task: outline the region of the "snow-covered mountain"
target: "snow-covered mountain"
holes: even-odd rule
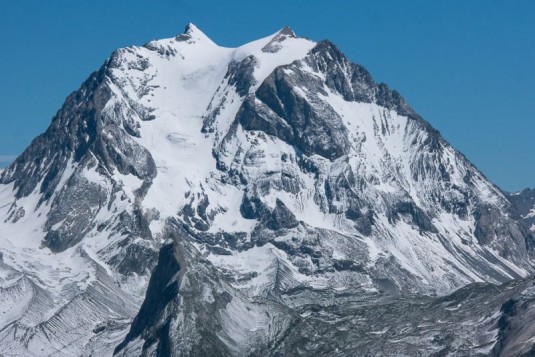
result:
[[[335,344],[307,334],[308,329],[328,330],[329,324],[359,332],[356,320],[363,305],[392,319],[392,326],[402,321],[380,310],[381,302],[403,301],[411,318],[419,317],[410,309],[429,309],[455,290],[474,282],[474,302],[489,299],[490,284],[528,277],[533,271],[533,237],[509,199],[412,109],[397,92],[375,82],[363,67],[352,63],[329,41],[316,42],[296,36],[289,28],[237,48],[219,47],[191,23],[180,36],[118,50],[75,92],[69,96],[49,127],[0,177],[0,354],[11,355],[170,355],[196,355],[217,352],[229,355],[322,352],[336,354]],[[452,351],[491,351],[496,345],[502,306],[513,293],[531,292],[528,279],[509,293],[497,296],[489,306],[486,331],[473,330],[473,338],[457,334],[447,341],[411,343],[432,352],[445,346]],[[467,308],[465,321],[483,317]],[[380,340],[387,330],[369,334]],[[345,352],[365,352],[358,346]],[[387,319],[377,326],[388,329]],[[351,338],[352,334],[340,333],[340,338]]]

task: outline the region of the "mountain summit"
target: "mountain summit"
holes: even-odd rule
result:
[[[48,128],[0,176],[0,353],[4,355],[207,355],[350,354],[478,353],[523,352],[532,348],[526,330],[517,330],[527,316],[515,314],[520,305],[529,312],[533,270],[533,237],[510,200],[388,86],[374,81],[364,67],[351,63],[331,41],[314,42],[297,36],[287,27],[270,36],[235,48],[219,47],[191,23],[182,35],[118,50],[69,97]]]
[[[184,33],[177,36],[176,35],[176,40],[179,41],[188,41],[192,42],[199,41],[207,41],[211,43],[213,43],[210,38],[203,33],[199,28],[192,23],[189,23],[185,28]]]

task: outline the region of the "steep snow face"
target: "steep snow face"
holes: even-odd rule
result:
[[[143,69],[143,75],[152,78],[141,86],[155,89],[146,97],[135,96],[136,86],[129,83],[121,87],[122,94],[147,107],[154,120],[139,123],[139,143],[151,152],[160,171],[143,201],[145,207],[160,211],[160,219],[150,224],[154,232],[163,228],[166,218],[179,218],[190,231],[191,236],[212,262],[236,273],[244,271],[242,261],[267,260],[253,247],[269,242],[278,253],[271,255],[270,269],[281,263],[293,274],[286,278],[290,287],[311,287],[346,288],[348,280],[370,291],[378,289],[445,293],[473,281],[501,281],[526,275],[532,269],[526,246],[527,232],[513,220],[514,211],[505,196],[490,183],[461,155],[453,149],[395,93],[383,85],[377,85],[362,67],[353,65],[329,42],[316,43],[297,38],[287,30],[236,49],[220,49],[193,28],[190,43],[173,40],[151,43],[148,47],[173,56],[152,58],[150,50],[143,49],[125,57],[124,64],[117,70],[128,78],[139,77],[129,69],[140,60],[155,64]],[[253,279],[248,283],[240,282],[249,291],[269,293],[274,279]],[[200,46],[196,51],[208,54],[209,61],[196,58],[190,64],[182,46]],[[264,275],[267,267],[253,264],[244,269],[256,276]],[[162,82],[162,78],[182,78],[173,84]],[[165,69],[178,56],[180,65]],[[176,100],[171,101],[162,93],[172,93]],[[218,253],[231,255],[232,259],[222,259]]]
[[[70,96],[47,130],[2,174],[0,189],[0,251],[7,278],[0,297],[5,300],[0,353],[48,354],[60,351],[66,355],[93,352],[109,353],[124,335],[129,322],[142,300],[161,242],[160,233],[167,217],[175,216],[187,201],[187,193],[195,190],[202,193],[204,180],[216,169],[211,152],[212,143],[201,131],[203,123],[202,116],[232,64],[256,53],[253,78],[262,78],[276,67],[305,56],[314,43],[286,33],[274,35],[235,49],[218,47],[192,24],[185,33],[174,38],[151,42],[143,47],[132,47],[116,51],[99,71],[94,73],[79,90]],[[80,310],[79,326],[75,328],[64,321],[73,309]],[[219,197],[235,194],[238,204],[241,197],[237,188],[227,188]],[[47,331],[47,325],[54,325],[54,335]]]
[[[115,51],[100,70],[91,75],[78,91],[70,95],[48,129],[1,175],[0,182],[0,298],[6,311],[0,323],[0,354],[110,353],[122,339],[125,351],[157,348],[141,342],[168,322],[178,330],[189,314],[169,315],[140,327],[140,315],[127,335],[131,319],[143,300],[151,271],[165,273],[157,265],[158,251],[171,232],[183,256],[179,276],[167,276],[162,280],[177,281],[177,288],[167,300],[145,303],[140,314],[151,315],[151,309],[195,308],[196,300],[179,299],[180,293],[201,293],[204,303],[222,312],[213,332],[218,350],[239,354],[252,351],[243,348],[243,335],[273,341],[263,326],[248,326],[246,319],[268,309],[298,308],[319,300],[328,302],[338,291],[349,294],[400,293],[443,294],[474,281],[500,282],[532,273],[531,238],[507,198],[407,105],[400,95],[383,84],[377,84],[363,67],[350,63],[333,44],[298,38],[289,28],[237,48],[219,47],[191,23],[183,35]],[[77,328],[66,322],[75,311],[81,311]],[[204,274],[213,274],[205,289],[198,284]],[[199,258],[199,271],[187,273]],[[178,343],[181,334],[174,333],[170,343]],[[199,331],[184,331],[197,339]],[[260,306],[249,299],[263,299]]]
[[[212,154],[214,139],[202,133],[203,121],[207,109],[218,93],[218,88],[228,84],[228,70],[235,63],[251,61],[250,78],[240,79],[250,84],[249,91],[254,91],[264,77],[277,67],[303,57],[315,44],[310,41],[289,36],[279,41],[276,52],[262,51],[279,38],[278,34],[251,43],[236,49],[218,47],[193,25],[189,25],[187,33],[173,39],[151,42],[145,47],[118,51],[112,58],[111,73],[112,89],[116,95],[115,101],[110,101],[104,110],[115,111],[118,104],[132,102],[149,114],[149,118],[134,118],[130,125],[135,126],[139,135],[136,141],[150,151],[158,169],[158,173],[143,202],[145,207],[157,209],[163,217],[173,217],[187,202],[186,194],[204,191],[201,186],[216,168]],[[219,123],[222,132],[226,131],[240,104],[240,97],[233,91],[225,91],[227,109]],[[224,196],[233,192],[221,192],[221,201]],[[126,113],[119,113],[118,122]]]

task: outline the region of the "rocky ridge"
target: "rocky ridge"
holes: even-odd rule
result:
[[[50,125],[0,177],[0,244],[1,258],[0,299],[6,302],[0,326],[0,353],[7,355],[192,355],[218,351],[223,355],[386,353],[394,351],[408,355],[419,349],[428,353],[528,353],[532,347],[528,325],[531,308],[533,261],[533,238],[514,203],[413,110],[397,92],[375,81],[364,67],[351,63],[333,43],[299,38],[288,28],[238,48],[219,47],[192,24],[180,36],[117,50],[77,91],[70,95]],[[366,344],[355,337],[364,332]]]

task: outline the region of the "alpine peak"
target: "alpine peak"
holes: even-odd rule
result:
[[[296,35],[294,31],[288,26],[286,26],[280,30],[277,34],[279,36],[296,37]]]
[[[209,37],[194,24],[192,23],[188,23],[185,28],[184,33],[181,34],[176,37],[177,41],[189,41],[194,43],[198,41],[202,41],[206,40],[212,42],[213,42]]]
[[[280,30],[273,35],[271,39],[268,43],[262,50],[264,52],[273,52],[271,53],[277,52],[281,47],[281,43],[285,41],[286,39],[291,38],[297,38],[297,37],[294,32],[290,27],[286,26]]]
[[[233,48],[218,46],[191,22],[180,35],[118,50],[69,97],[48,128],[0,176],[0,356],[175,355],[389,355],[442,354],[455,355],[533,355],[535,331],[535,239],[524,221],[533,209],[532,193],[507,197],[388,86],[377,83],[363,66],[353,63],[329,41],[316,42],[296,36],[288,26],[271,35]]]

